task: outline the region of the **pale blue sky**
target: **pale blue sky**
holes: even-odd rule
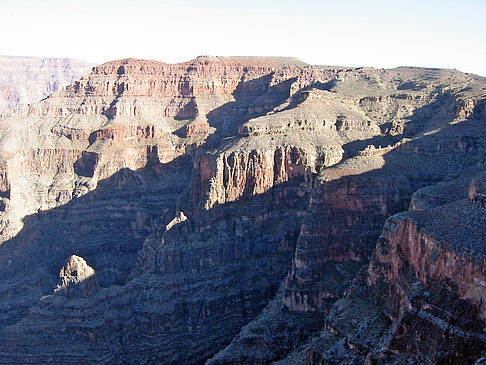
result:
[[[486,76],[486,0],[427,0],[389,1],[371,0],[367,1],[259,0],[236,1],[226,0],[197,1],[115,0],[0,0],[0,55],[10,55],[72,57],[98,62],[130,57],[174,62],[187,61],[199,55],[234,55],[293,56],[312,64],[356,66],[393,67],[404,65],[453,68]]]

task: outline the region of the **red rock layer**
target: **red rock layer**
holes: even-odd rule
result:
[[[291,180],[302,180],[309,188],[312,184],[312,174],[317,166],[315,156],[311,156],[309,151],[296,147],[287,146],[274,149],[228,152],[215,156],[211,154],[201,154],[197,161],[200,178],[199,184],[202,192],[209,192],[206,204],[207,209],[216,205],[234,201],[245,195],[263,194],[277,184]],[[334,157],[338,162],[342,155],[338,151],[335,157],[328,156],[330,164],[335,163]]]
[[[158,127],[152,126],[112,126],[93,132],[91,139],[92,143],[93,143],[99,140],[111,139],[115,142],[126,140],[135,139],[139,139],[162,138],[167,136],[167,132]]]
[[[284,294],[284,303],[292,311],[312,311],[327,310],[327,303],[337,299],[331,289],[327,287],[325,281],[326,273],[333,263],[343,262],[348,260],[365,261],[369,258],[384,221],[390,213],[402,211],[407,207],[412,188],[409,181],[403,176],[372,176],[367,177],[363,176],[347,177],[319,184],[313,193],[299,236],[292,268],[287,278]]]
[[[483,225],[486,221],[486,213],[482,207],[476,207],[470,202],[461,200],[430,211],[413,211],[394,216],[387,220],[370,264],[368,283],[371,288],[378,289],[396,329],[389,346],[392,350],[414,354],[427,353],[438,359],[446,357],[454,361],[458,359],[477,359],[486,345],[486,337],[483,332],[486,322],[486,262],[481,232],[474,229],[477,225]],[[456,228],[452,231],[447,228],[453,221]]]

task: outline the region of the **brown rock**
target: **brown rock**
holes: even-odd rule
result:
[[[86,297],[91,295],[99,288],[94,269],[88,265],[83,258],[75,255],[72,255],[66,262],[65,266],[60,270],[59,277],[60,281],[55,291],[57,293],[61,293],[69,297]]]
[[[6,108],[14,106],[20,103],[26,104],[39,101],[58,89],[70,84],[74,81],[89,73],[91,69],[94,65],[83,61],[64,58],[15,57],[4,56],[0,56],[0,113]]]
[[[394,216],[387,221],[370,264],[368,282],[371,287],[379,287],[387,306],[387,310],[395,324],[396,330],[389,345],[392,350],[417,354],[426,354],[437,361],[445,357],[451,360],[466,359],[470,361],[480,357],[486,345],[486,338],[483,333],[486,323],[486,311],[484,305],[486,298],[486,266],[484,246],[484,234],[481,228],[486,226],[486,216],[483,209],[466,200],[462,200],[443,205],[434,209],[409,212]]]

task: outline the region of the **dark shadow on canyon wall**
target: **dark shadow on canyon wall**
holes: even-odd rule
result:
[[[445,179],[458,177],[462,169],[470,168],[479,170],[486,161],[486,145],[484,123],[478,120],[449,125],[446,120],[435,133],[420,135],[399,145],[393,149],[387,150],[388,141],[395,143],[395,137],[378,136],[364,140],[354,141],[342,146],[349,157],[356,156],[352,166],[363,165],[363,172],[353,172],[353,168],[349,169],[349,174],[332,180],[316,183],[308,212],[303,222],[303,229],[296,244],[304,249],[296,251],[302,260],[309,260],[309,266],[298,269],[301,281],[323,279],[326,268],[326,257],[336,257],[338,261],[358,258],[364,262],[369,260],[385,221],[389,216],[408,209],[413,193],[423,187],[435,184]],[[376,145],[376,150],[369,156],[357,156],[358,152],[369,145]],[[348,161],[344,160],[336,165],[345,165]],[[425,106],[428,113],[433,106]],[[345,166],[341,171],[347,171]]]
[[[4,304],[0,311],[3,327],[20,328],[33,319],[29,312],[40,305],[45,319],[57,325],[48,342],[55,344],[62,339],[64,331],[71,331],[73,324],[66,319],[76,315],[74,310],[57,307],[55,298],[40,301],[41,297],[52,294],[58,280],[59,271],[68,257],[74,254],[81,256],[94,268],[102,288],[92,299],[85,298],[75,301],[81,308],[91,314],[98,305],[102,309],[77,327],[78,331],[69,335],[80,345],[86,340],[83,331],[108,313],[116,318],[109,321],[99,331],[101,337],[114,334],[123,350],[118,359],[131,358],[146,344],[146,355],[156,362],[199,363],[229,343],[242,326],[255,317],[274,296],[290,265],[300,227],[299,220],[307,206],[306,186],[302,180],[296,180],[280,184],[265,193],[214,207],[210,210],[200,211],[188,221],[177,225],[161,237],[167,223],[176,216],[176,207],[189,183],[192,163],[188,155],[165,165],[152,163],[136,171],[124,169],[99,183],[96,189],[62,206],[25,217],[23,230],[14,238],[0,246],[1,274],[3,282],[0,291]],[[134,270],[137,264],[138,254],[147,238],[155,243],[156,251],[145,271]],[[87,342],[91,350],[109,353],[113,350],[100,343],[99,348]],[[110,293],[122,296],[120,303],[110,298]],[[176,361],[167,361],[169,352]],[[52,301],[52,310],[44,309]],[[34,334],[38,328],[28,325]],[[0,337],[0,345],[8,340]]]
[[[456,115],[452,107],[446,107],[453,104],[455,100],[452,94],[443,94],[441,92],[435,101],[422,107],[416,109],[410,117],[405,118],[403,126],[398,125],[391,122],[387,122],[379,126],[384,134],[376,136],[370,139],[358,140],[345,144],[343,148],[345,151],[345,157],[352,157],[358,155],[359,151],[363,150],[369,145],[373,145],[377,148],[390,146],[396,143],[404,137],[409,138],[414,138],[421,134],[429,132],[437,128],[440,128],[453,121]],[[391,130],[397,132],[401,129],[404,129],[401,133],[394,135],[390,134]]]
[[[478,105],[470,119],[457,124],[452,124],[457,117],[458,109],[458,102],[453,94],[437,90],[438,94],[437,99],[431,103],[416,109],[411,116],[405,119],[402,133],[395,135],[388,134],[393,127],[391,121],[380,126],[381,130],[387,133],[369,139],[352,141],[344,145],[345,158],[355,156],[369,145],[373,145],[377,148],[390,146],[396,143],[404,137],[414,139],[397,150],[405,150],[437,156],[446,152],[450,155],[459,154],[478,149],[481,142],[476,133],[472,130],[481,128],[482,104]],[[387,164],[394,163],[393,153],[387,155],[390,160]]]
[[[137,253],[147,235],[164,229],[166,224],[174,217],[182,196],[189,188],[193,168],[191,156],[186,155],[166,164],[160,164],[155,157],[157,150],[148,151],[149,163],[145,168],[135,171],[123,169],[110,177],[99,182],[96,189],[59,207],[27,216],[23,220],[24,227],[15,237],[3,243],[0,247],[0,277],[7,279],[22,272],[38,270],[53,279],[42,284],[43,292],[48,293],[54,285],[59,270],[69,255],[76,254],[85,258],[96,270],[101,286],[123,285],[135,262]],[[224,105],[209,114],[210,123],[220,129],[231,129],[231,133],[236,133],[238,121],[242,122],[252,117],[265,114],[288,97],[291,79],[279,85],[269,86],[273,75],[270,74],[261,78],[240,83],[234,93],[235,101]],[[75,164],[75,171],[82,176],[90,176],[96,162],[96,154],[85,153]],[[235,113],[240,117],[231,120],[231,113]],[[186,193],[182,199],[191,199]],[[212,136],[214,143],[220,140]],[[229,123],[235,128],[228,128]],[[204,144],[201,149],[207,148]]]
[[[101,286],[121,285],[132,268],[135,256],[147,234],[154,229],[158,219],[166,223],[175,216],[175,207],[179,197],[188,186],[184,183],[190,180],[192,164],[189,156],[184,156],[164,165],[151,163],[143,169],[134,171],[124,168],[110,177],[99,182],[96,189],[59,207],[28,216],[23,219],[24,226],[17,236],[0,245],[2,277],[6,278],[22,271],[28,271],[42,263],[49,274],[55,274],[69,255],[76,254],[87,258],[91,265],[99,269],[99,278]]]
[[[275,85],[271,85],[274,74],[270,74],[253,80],[241,82],[233,93],[235,101],[227,103],[211,111],[207,116],[210,125],[217,128],[218,132],[208,140],[208,144],[213,144],[215,139],[229,137],[237,135],[239,126],[251,119],[265,115],[276,107],[284,102],[290,95],[290,90],[295,78],[289,79]]]
[[[403,131],[403,135],[410,138],[420,133],[424,133],[434,129],[436,124],[443,125],[454,120],[458,112],[452,108],[456,101],[455,96],[451,93],[443,92],[439,89],[437,91],[438,95],[435,101],[413,111],[413,115],[408,118]]]
[[[167,164],[160,164],[156,158],[156,149],[149,151],[149,162],[146,167],[135,171],[124,169],[99,182],[96,189],[59,207],[27,216],[23,220],[24,226],[18,235],[0,246],[0,276],[3,281],[0,292],[4,304],[0,311],[0,317],[5,327],[20,322],[43,296],[52,294],[58,280],[59,271],[68,257],[74,254],[83,257],[95,271],[103,291],[124,287],[132,279],[144,272],[135,270],[139,252],[148,236],[155,241],[160,252],[156,253],[147,272],[158,276],[164,284],[167,276],[179,272],[197,282],[209,272],[227,272],[221,275],[237,278],[230,287],[232,301],[239,289],[241,300],[232,307],[238,314],[238,323],[225,334],[219,345],[226,344],[240,327],[253,318],[274,295],[289,268],[300,226],[300,218],[307,207],[307,185],[299,179],[280,184],[263,194],[248,197],[207,210],[201,210],[187,222],[172,229],[165,237],[168,249],[161,244],[161,234],[169,222],[175,217],[182,200],[191,199],[187,192],[191,179],[193,164],[190,156],[183,156]],[[182,299],[175,310],[181,311],[181,323],[187,320],[186,326],[193,322],[195,327],[202,320],[195,313],[210,302],[215,295],[223,295],[218,288],[202,293],[198,291]],[[257,277],[258,285],[248,292],[248,277]],[[209,350],[202,343],[200,350],[206,354],[216,351],[213,345]],[[174,249],[179,251],[176,261],[170,262]],[[67,329],[69,324],[56,317]],[[192,295],[198,296],[197,305],[193,301]],[[217,310],[230,310],[226,307]]]

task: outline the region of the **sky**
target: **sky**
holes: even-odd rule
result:
[[[396,0],[341,1],[313,0],[248,0],[244,1],[220,0],[136,0],[0,0],[0,55],[22,56],[63,57],[75,58],[99,63],[126,58],[152,59],[172,63],[187,61],[201,55],[244,56],[292,56],[311,64],[345,66],[368,66],[380,68],[391,68],[399,66],[413,66],[451,68],[486,76],[486,0]]]

